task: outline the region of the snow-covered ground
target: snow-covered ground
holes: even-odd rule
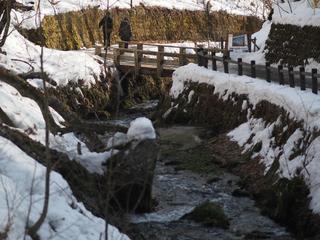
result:
[[[80,51],[61,51],[52,49],[44,48],[44,52],[43,57],[44,61],[44,70],[52,79],[56,81],[58,85],[65,85],[70,81],[77,82],[81,80],[83,84],[89,86],[99,80],[100,75],[104,73],[102,65],[97,62],[94,57]],[[8,54],[6,55],[0,54],[0,65],[5,67],[18,73],[26,73],[30,71],[40,72],[40,63],[41,47],[32,43],[26,39],[15,29],[11,29],[11,33],[2,49]]]
[[[90,6],[99,6],[102,10],[107,9],[107,0],[71,0],[55,1],[42,0],[40,5],[42,16],[49,15],[71,11],[77,11]],[[255,0],[209,0],[212,6],[212,10],[215,11],[223,10],[233,14],[246,15],[254,15],[260,17],[266,14],[262,5],[261,1]],[[204,10],[203,0],[133,0],[132,3],[135,6],[142,4],[146,6],[157,6],[172,9]],[[19,24],[25,28],[36,28],[39,24],[34,10],[23,14],[17,13],[15,15],[16,23]],[[113,8],[117,7],[122,8],[130,8],[130,0],[110,0],[109,6]],[[38,0],[34,1],[28,0],[19,0],[23,3],[29,5],[33,2],[38,2]],[[56,4],[50,4],[50,2],[54,2]],[[38,8],[37,3],[34,8]]]
[[[4,138],[0,137],[0,206],[0,231],[3,232],[8,225],[8,240],[17,240],[24,239],[25,226],[28,222],[31,224],[37,220],[42,210],[44,199],[45,183],[45,167],[38,163],[18,148],[15,144]],[[82,203],[78,202],[73,195],[68,184],[59,173],[51,172],[49,210],[46,218],[38,233],[41,239],[55,239],[59,240],[66,239],[81,240],[90,240],[104,239],[105,223],[103,219],[93,216],[90,212],[86,210]],[[109,225],[108,232],[108,239],[115,240],[129,240],[128,236],[121,234],[114,226]],[[28,237],[25,239],[32,239]]]
[[[31,223],[35,221],[41,212],[43,203],[44,191],[45,167],[38,163],[18,148],[15,144],[0,136],[0,203],[2,207],[0,209],[0,232],[9,224],[9,239],[15,240],[24,238],[24,229],[28,219]],[[82,203],[77,202],[69,186],[60,174],[53,172],[51,174],[51,190],[49,212],[44,224],[41,228],[39,234],[42,239],[90,239],[94,240],[103,238],[105,224],[103,220],[94,216],[86,210]],[[5,112],[15,125],[17,129],[27,134],[30,138],[45,144],[45,125],[43,117],[37,103],[30,99],[22,96],[16,89],[0,80],[0,108]],[[78,161],[91,172],[95,172],[101,174],[105,171],[102,165],[111,155],[111,151],[100,153],[90,152],[86,145],[82,142],[72,133],[61,135],[50,135],[50,147],[59,151],[67,154],[69,158]],[[125,138],[129,140],[136,139],[140,140],[148,138],[155,139],[155,131],[150,120],[145,118],[139,118],[132,122]],[[120,234],[118,230],[112,226],[109,227],[109,240],[125,240],[129,239],[127,236]],[[63,122],[63,118],[51,108],[51,111],[57,123]],[[77,153],[77,146],[80,142],[82,154]],[[28,217],[28,208],[31,207],[30,217]],[[113,150],[113,155],[117,152]]]
[[[286,3],[279,3],[279,8],[276,4],[274,7],[274,11],[273,20],[274,23],[284,24],[288,24],[300,26],[310,25],[313,26],[320,26],[320,8],[316,8],[314,9],[310,3],[313,1],[307,0],[302,0],[298,2],[290,2],[290,4]]]
[[[320,96],[313,94],[309,91],[301,91],[297,88],[291,88],[287,86],[281,86],[257,79],[253,79],[245,76],[240,76],[215,72],[193,64],[189,64],[176,70],[173,75],[173,84],[170,93],[174,99],[183,91],[187,82],[204,83],[215,86],[215,90],[213,94],[219,94],[222,99],[226,99],[233,93],[248,95],[248,101],[243,102],[243,110],[247,112],[247,121],[229,133],[230,138],[235,141],[246,150],[260,142],[262,143],[262,148],[258,154],[268,171],[276,157],[279,157],[280,167],[278,172],[280,176],[291,178],[296,175],[299,169],[310,189],[310,195],[312,199],[309,207],[316,213],[320,213],[320,176],[319,172],[320,166],[320,148],[320,137],[315,138],[313,141],[308,143],[307,149],[293,159],[289,160],[289,156],[294,152],[297,147],[303,147],[297,145],[301,139],[305,140],[302,131],[310,132],[315,131],[320,129]],[[247,107],[252,104],[254,108],[257,104],[263,100],[267,101],[285,109],[293,121],[303,121],[303,129],[297,129],[292,135],[282,149],[278,146],[273,149],[275,139],[271,135],[273,128],[280,124],[280,119],[272,123],[267,123],[262,119],[256,119],[251,116],[251,109]],[[247,143],[252,134],[255,134],[251,142]],[[287,131],[285,127],[282,131]],[[178,106],[172,106],[173,109]]]

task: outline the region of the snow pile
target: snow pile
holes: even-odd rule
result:
[[[309,91],[301,91],[297,88],[292,88],[275,84],[269,83],[263,80],[254,79],[244,76],[230,75],[209,70],[194,64],[190,64],[176,70],[173,75],[173,84],[170,93],[173,98],[177,98],[184,89],[186,85],[191,82],[198,83],[204,83],[215,86],[214,94],[218,94],[221,98],[226,100],[233,93],[247,95],[249,102],[254,108],[260,101],[267,101],[284,109],[289,113],[289,117],[294,121],[303,121],[303,129],[307,134],[320,129],[320,96],[313,94]],[[291,178],[300,173],[304,176],[307,183],[310,189],[310,195],[312,199],[309,207],[316,213],[320,213],[320,176],[319,172],[320,166],[320,137],[315,138],[312,142],[308,142],[308,138],[302,131],[302,129],[297,129],[290,137],[284,146],[275,146],[275,140],[272,134],[274,127],[282,125],[281,118],[272,123],[267,123],[262,119],[254,119],[251,115],[251,110],[248,106],[248,102],[246,100],[243,104],[243,110],[247,110],[248,121],[238,127],[229,133],[229,137],[243,147],[244,151],[248,150],[258,143],[261,143],[261,150],[252,157],[259,156],[268,171],[275,159],[279,159],[280,166],[278,171],[279,175],[287,178]],[[295,151],[300,148],[303,141],[307,141],[307,149],[302,151],[301,155],[296,156]],[[282,130],[284,131],[288,130],[286,126]]]
[[[242,58],[243,62],[245,62],[249,63],[253,60],[256,61],[256,64],[264,65],[266,61],[265,58],[265,45],[269,35],[271,28],[272,22],[270,21],[266,21],[262,26],[262,28],[257,32],[252,35],[252,39],[256,38],[256,43],[259,48],[259,50],[258,51],[249,53],[250,52],[232,52],[231,51],[230,56],[233,60],[237,60],[238,58]]]
[[[290,24],[300,26],[310,25],[313,26],[320,26],[320,10],[319,8],[313,9],[310,4],[310,1],[306,0],[302,0],[297,2],[284,3],[276,3],[280,5],[278,7],[276,4],[272,7],[274,8],[273,22],[279,24]]]
[[[251,0],[210,0],[212,7],[211,11],[218,11],[222,10],[233,14],[246,15],[253,15],[261,17],[265,14],[261,1]],[[46,15],[52,15],[72,11],[79,11],[84,8],[97,6],[103,10],[107,9],[107,1],[101,0],[71,0],[55,1],[54,6],[47,0],[43,0],[40,5],[41,9],[42,18]],[[142,4],[146,6],[156,6],[171,9],[203,10],[204,8],[202,1],[198,0],[132,0],[132,5],[135,6]],[[23,27],[29,29],[39,27],[38,18],[35,11],[29,11],[21,14],[17,12],[14,17],[15,17],[16,24],[20,24]],[[130,4],[131,0],[110,0],[109,3],[111,8],[130,8]],[[32,1],[30,0],[19,0],[28,5],[30,5]],[[35,9],[37,9],[39,5],[35,4]]]
[[[44,70],[52,79],[56,81],[58,85],[66,85],[69,81],[76,82],[81,81],[88,86],[97,82],[101,73],[103,73],[101,65],[92,57],[84,52],[74,51],[61,51],[52,49],[44,48]],[[6,68],[14,71],[18,73],[25,73],[31,71],[40,72],[40,63],[41,47],[32,43],[26,39],[16,30],[13,29],[7,40],[2,50],[6,51],[7,55],[0,54],[0,64]]]
[[[36,221],[41,213],[44,200],[44,191],[45,167],[38,163],[33,159],[27,155],[11,142],[1,137],[0,138],[0,167],[1,171],[0,176],[0,203],[2,207],[0,209],[0,229],[3,230],[8,223],[9,228],[8,239],[11,240],[23,239],[26,224],[29,220],[30,224]],[[104,238],[105,224],[104,220],[96,217],[86,210],[82,203],[77,202],[69,186],[60,174],[52,171],[50,185],[50,197],[48,214],[39,232],[40,239],[72,239],[76,240],[81,239],[90,239],[94,240]],[[119,233],[117,229],[109,225],[108,239],[117,240],[129,240],[127,236]]]
[[[118,132],[112,137],[108,140],[107,148],[114,148],[119,146],[124,145],[134,140],[138,140],[139,141],[147,139],[156,139],[156,135],[155,130],[152,123],[149,119],[144,117],[140,117],[130,122],[130,126],[126,134],[124,133]]]
[[[142,117],[136,119],[130,123],[130,128],[128,129],[127,136],[129,141],[132,140],[154,139],[156,138],[156,134],[151,121],[148,118]]]

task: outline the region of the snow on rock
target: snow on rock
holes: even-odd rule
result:
[[[14,240],[23,239],[26,225],[28,218],[28,211],[30,205],[30,215],[29,220],[31,224],[36,221],[41,213],[44,199],[45,174],[46,168],[37,162],[22,151],[10,141],[4,138],[0,137],[0,202],[1,206],[0,211],[0,231],[3,231],[7,223],[9,224],[8,240]],[[96,217],[86,210],[82,203],[78,202],[73,195],[68,183],[63,179],[61,175],[55,172],[51,172],[49,210],[46,218],[38,233],[41,239],[54,239],[58,240],[67,239],[73,240],[88,239],[94,240],[104,238],[105,224],[104,220]],[[109,225],[108,239],[113,240],[128,240],[128,236],[121,234],[114,226]]]
[[[128,139],[127,134],[121,132],[117,132],[114,136],[109,139],[107,144],[107,148],[111,148],[123,145],[124,144],[128,143]]]
[[[129,141],[132,140],[155,139],[156,138],[156,134],[151,121],[147,118],[143,117],[140,117],[132,121],[128,130],[127,135]]]
[[[233,93],[247,95],[249,103],[245,105],[252,104],[254,108],[260,102],[264,100],[283,108],[289,113],[290,118],[294,121],[303,121],[303,129],[297,129],[283,146],[276,146],[275,139],[272,135],[273,129],[282,125],[280,118],[272,123],[267,123],[262,119],[254,119],[248,113],[248,120],[227,134],[234,141],[236,141],[246,152],[257,144],[261,144],[261,149],[252,156],[258,157],[265,166],[265,173],[269,170],[275,159],[279,159],[279,165],[278,174],[282,177],[291,178],[299,174],[303,175],[310,190],[311,203],[309,207],[316,213],[320,214],[320,176],[319,172],[320,166],[320,137],[315,138],[313,141],[308,143],[307,148],[301,155],[296,156],[292,154],[306,137],[303,130],[309,133],[320,129],[320,96],[316,95],[309,91],[301,91],[297,88],[291,88],[287,86],[280,86],[276,84],[266,82],[265,80],[254,79],[244,76],[239,76],[216,72],[198,66],[194,64],[190,64],[176,70],[173,75],[173,84],[170,93],[173,98],[177,98],[189,82],[204,83],[215,86],[214,94],[218,94],[222,99],[226,99]],[[287,126],[283,126],[283,132],[287,131]],[[295,156],[291,160],[290,156]],[[249,111],[251,109],[243,109]]]
[[[69,81],[76,82],[81,81],[88,86],[97,82],[101,73],[103,74],[102,67],[93,57],[86,53],[78,51],[63,51],[45,48],[44,49],[44,70],[59,85],[65,86]],[[0,54],[0,65],[19,73],[25,73],[33,69],[28,65],[31,64],[35,72],[40,72],[40,63],[41,47],[32,43],[23,37],[17,30],[11,29],[11,33],[8,37],[2,50],[6,51],[7,55]]]

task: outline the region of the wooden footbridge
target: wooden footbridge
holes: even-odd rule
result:
[[[299,86],[301,90],[312,89],[313,93],[318,94],[319,85],[318,84],[318,78],[320,78],[317,69],[310,69],[313,71],[307,72],[303,66],[299,67],[285,66],[281,64],[275,67],[268,62],[264,65],[257,65],[254,60],[247,64],[240,58],[235,61],[230,59],[228,50],[217,48],[203,48],[202,46],[192,47],[143,43],[130,43],[128,48],[124,48],[124,42],[120,42],[117,47],[112,47],[107,54],[107,59],[113,59],[116,68],[123,74],[132,72],[136,75],[150,75],[158,77],[171,77],[175,69],[189,63],[195,63],[206,68],[210,67],[214,71],[220,71],[226,73],[236,74],[240,76],[245,75],[255,78],[265,79],[268,82],[274,81],[282,85],[288,85],[293,88]],[[95,48],[95,54],[105,56],[101,46]]]
[[[129,44],[128,48],[124,48],[124,43],[120,42],[118,47],[113,47],[108,51],[107,56],[108,59],[113,59],[115,65],[118,70],[123,73],[131,71],[138,75],[150,75],[160,77],[171,77],[175,69],[181,66],[187,65],[189,63],[194,63],[198,64],[203,60],[202,56],[212,55],[216,57],[216,53],[224,53],[224,49],[214,48],[208,48],[204,49],[202,46],[194,47],[190,47],[144,43]],[[96,55],[104,56],[105,52],[102,48],[96,46],[95,51]],[[216,58],[222,59],[220,56]]]

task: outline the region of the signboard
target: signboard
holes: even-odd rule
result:
[[[229,34],[228,37],[228,49],[231,51],[248,51],[248,38],[247,34],[243,34],[235,36],[232,35],[234,34]]]
[[[246,46],[247,44],[246,45],[247,39],[247,35],[243,34],[244,35],[235,36],[233,37],[232,42],[232,46],[235,47]]]

